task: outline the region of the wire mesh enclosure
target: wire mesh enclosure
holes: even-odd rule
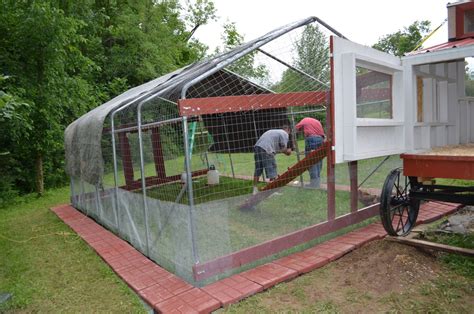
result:
[[[357,163],[334,165],[332,155],[330,35],[342,36],[317,18],[310,18],[280,28],[246,44],[133,89],[85,115],[71,125],[66,132],[67,169],[71,176],[72,204],[126,240],[157,263],[195,285],[201,285],[304,246],[326,234],[362,221],[377,214],[377,195],[387,172],[401,163],[397,157],[372,159]],[[309,134],[301,122],[305,117],[321,121],[323,128],[319,134]],[[374,105],[373,98],[361,96],[361,100],[384,114],[387,106],[383,103]],[[268,135],[268,130],[274,130],[277,137]],[[263,140],[268,146],[258,146]],[[269,146],[276,150],[264,150]]]

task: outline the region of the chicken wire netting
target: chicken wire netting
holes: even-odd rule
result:
[[[331,149],[327,137],[329,133],[330,83],[329,30],[316,19],[312,18],[285,27],[227,53],[175,72],[174,76],[168,76],[163,89],[142,89],[135,97],[115,103],[105,116],[102,110],[103,124],[100,134],[100,150],[103,172],[95,182],[95,176],[85,175],[76,169],[101,168],[86,166],[88,159],[70,158],[75,163],[81,163],[80,167],[70,166],[72,199],[73,205],[117,234],[160,265],[196,285],[201,285],[259,263],[259,258],[250,259],[247,263],[218,271],[208,276],[197,277],[194,267],[272,240],[328,220],[328,182],[336,182],[335,200],[335,217],[351,213],[351,178],[348,164],[337,164],[333,175],[329,179],[326,158]],[[357,208],[374,205],[386,174],[401,163],[398,157],[363,160],[357,164],[358,199]],[[277,171],[277,176],[265,170],[256,182],[255,145],[268,130],[278,130],[287,141],[266,164]],[[321,122],[326,137],[318,137],[316,145],[311,147],[302,129],[298,130],[298,125],[305,118],[314,118]],[[177,104],[184,100],[201,99],[199,105]],[[191,68],[193,75],[183,76]],[[291,153],[284,154],[286,148],[291,148]]]

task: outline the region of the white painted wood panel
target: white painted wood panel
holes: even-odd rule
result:
[[[404,146],[405,141],[404,120],[405,112],[403,94],[403,70],[400,59],[391,55],[334,36],[333,43],[334,77],[335,135],[335,154],[337,163],[401,153],[406,150]],[[392,92],[392,119],[364,118],[357,118],[356,71],[357,66],[370,70],[390,75],[392,82],[391,88]]]
[[[465,98],[464,86],[465,72],[464,58],[474,56],[474,45],[455,48],[398,58],[340,38],[334,38],[333,45],[334,78],[335,136],[336,141],[334,149],[337,163],[405,152],[415,152],[429,149],[436,146],[455,145],[461,143],[474,143],[474,98]],[[357,118],[357,101],[356,70],[357,66],[392,75],[392,119]],[[417,76],[423,77],[423,122],[417,122]]]

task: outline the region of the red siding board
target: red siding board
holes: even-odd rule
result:
[[[256,110],[282,108],[294,106],[317,105],[322,105],[327,102],[328,92],[323,91],[321,92],[298,92],[279,94],[267,94],[253,95],[231,96],[213,97],[182,99],[178,100],[178,104],[181,116],[185,116],[224,113]]]

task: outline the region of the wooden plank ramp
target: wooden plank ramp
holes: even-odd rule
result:
[[[312,166],[326,157],[330,144],[329,142],[324,142],[319,148],[311,152],[304,158],[300,161],[295,164],[291,167],[285,172],[280,175],[274,180],[270,182],[259,190],[261,192],[248,198],[240,207],[240,209],[245,210],[251,210],[259,203],[272,194],[270,191],[284,186],[291,182],[294,179],[305,172]]]
[[[462,255],[472,257],[474,257],[474,250],[470,249],[457,247],[448,245],[431,242],[422,240],[412,239],[400,237],[387,237],[386,240],[403,244],[417,247],[450,253]]]
[[[304,158],[288,169],[287,171],[280,175],[274,180],[270,182],[259,190],[264,191],[273,189],[284,186],[291,182],[295,178],[302,174],[312,166],[326,157],[329,146],[329,142],[324,142],[319,148],[311,152]]]

